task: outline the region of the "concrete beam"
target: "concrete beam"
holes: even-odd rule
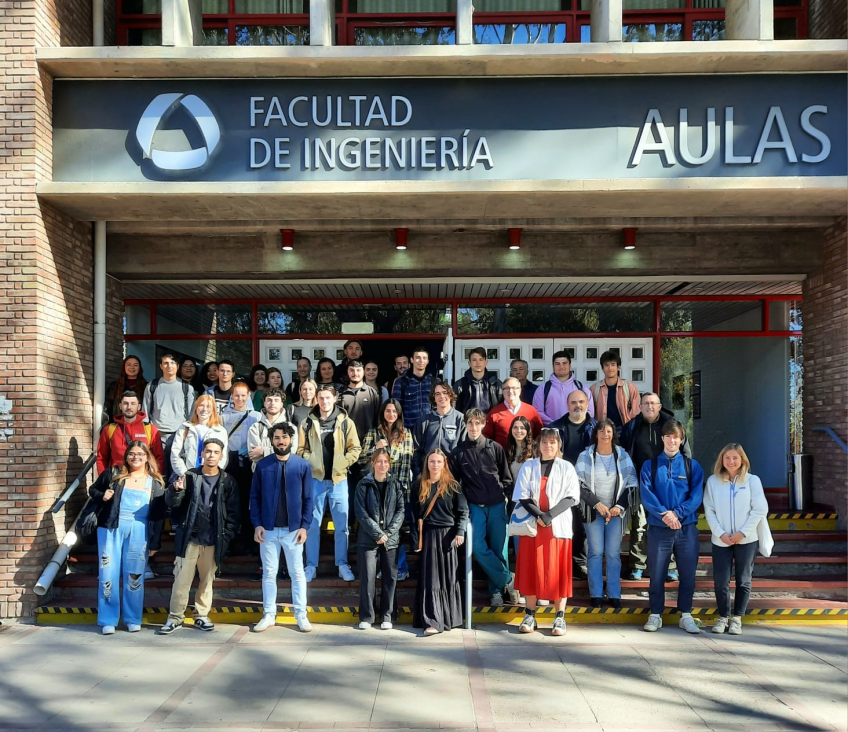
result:
[[[310,46],[329,47],[335,45],[335,5],[334,0],[311,0],[309,5],[310,11]]]
[[[590,20],[590,39],[592,43],[622,43],[622,23],[623,15],[622,0],[592,0]]]
[[[727,0],[726,5],[725,36],[727,40],[774,41],[774,13],[773,0]]]
[[[558,76],[577,75],[778,73],[845,72],[848,65],[848,40],[749,41],[650,43],[554,44],[510,46],[466,45],[457,46],[331,47],[226,47],[165,48],[161,47],[109,47],[103,48],[47,47],[36,50],[39,66],[55,78],[272,78],[279,77],[304,78],[423,77]]]
[[[162,47],[182,48],[203,45],[202,12],[202,0],[162,0]]]
[[[456,19],[456,45],[468,45],[473,44],[473,0],[457,0]]]

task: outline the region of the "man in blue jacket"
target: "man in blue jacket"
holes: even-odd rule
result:
[[[255,529],[254,540],[260,544],[260,555],[263,567],[262,585],[263,595],[263,618],[253,627],[254,632],[262,632],[276,624],[277,575],[281,548],[284,552],[291,577],[292,597],[298,627],[303,633],[313,630],[307,616],[306,603],[306,580],[303,563],[303,548],[309,528],[313,520],[313,481],[309,462],[291,452],[295,429],[289,422],[280,422],[270,426],[269,433],[273,454],[258,461],[253,477],[250,496],[250,516]]]
[[[648,519],[648,567],[650,574],[649,598],[651,614],[643,629],[652,633],[662,627],[661,615],[665,607],[665,584],[670,558],[674,555],[679,573],[678,608],[681,613],[679,627],[690,633],[696,634],[700,631],[691,614],[699,552],[698,513],[703,497],[704,474],[700,464],[681,453],[680,448],[685,436],[685,429],[678,420],[670,419],[663,426],[661,432],[664,451],[643,464],[640,477],[641,499]]]

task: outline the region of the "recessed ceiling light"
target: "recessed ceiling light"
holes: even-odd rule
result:
[[[402,290],[398,289],[394,289],[393,292],[393,294],[397,295],[402,294]]]

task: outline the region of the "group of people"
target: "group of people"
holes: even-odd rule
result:
[[[645,631],[661,629],[667,581],[678,581],[679,626],[689,633],[701,632],[691,614],[699,552],[698,513],[703,502],[711,531],[716,595],[720,616],[712,631],[739,633],[750,593],[753,566],[768,509],[762,488],[740,444],[723,448],[708,481],[691,455],[684,428],[650,391],[643,394],[620,376],[621,358],[611,350],[600,357],[605,379],[589,386],[575,379],[567,351],[554,353],[550,380],[537,386],[527,381],[527,363],[516,359],[504,383],[489,369],[485,348],[471,349],[468,370],[452,385],[431,372],[425,347],[395,359],[396,378],[378,386],[376,364],[362,357],[362,342],[350,340],[340,365],[323,358],[314,369],[306,357],[297,361],[297,380],[286,386],[279,370],[255,365],[246,380],[237,379],[231,361],[198,366],[167,352],[158,359],[162,376],[146,383],[139,358],[128,356],[107,397],[112,420],[102,431],[97,453],[98,479],[89,491],[96,512],[100,570],[98,620],[104,634],[114,633],[121,613],[129,631],[140,628],[146,560],[159,549],[164,521],[169,514],[175,547],[174,579],[168,619],[159,632],[169,635],[183,626],[191,584],[198,574],[194,626],[209,631],[214,577],[230,551],[258,554],[262,567],[263,616],[253,629],[262,633],[277,622],[277,578],[287,569],[298,628],[308,633],[307,586],[318,573],[321,526],[328,509],[333,522],[335,564],[341,580],[357,580],[349,561],[349,537],[354,528],[360,588],[360,629],[393,627],[396,586],[410,575],[408,551],[418,555],[413,624],[429,636],[462,625],[461,552],[470,525],[472,555],[487,578],[491,605],[524,604],[523,634],[536,631],[536,605],[555,603],[554,636],[566,633],[565,611],[575,573],[587,576],[591,606],[621,608],[621,545],[624,532],[630,530],[630,579],[649,574],[650,613]],[[515,536],[515,574],[509,569],[509,535]],[[732,609],[728,587],[734,562],[737,590]]]

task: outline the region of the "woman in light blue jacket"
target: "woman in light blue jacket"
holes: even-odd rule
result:
[[[719,616],[711,632],[739,635],[742,631],[742,617],[746,612],[750,594],[754,563],[759,545],[760,522],[767,521],[768,505],[760,479],[749,472],[751,463],[741,445],[731,442],[719,452],[712,476],[708,479],[703,500],[706,518],[711,531],[714,585]],[[735,564],[736,587],[732,616],[729,583],[734,562]]]
[[[587,564],[590,599],[593,607],[601,608],[604,591],[603,561],[606,555],[606,575],[607,593],[611,607],[618,610],[621,606],[621,545],[623,532],[630,524],[629,520],[630,497],[638,485],[638,479],[630,456],[617,443],[615,424],[609,418],[598,421],[594,431],[592,444],[579,455],[576,466],[577,475],[580,482],[584,523],[588,546]]]

